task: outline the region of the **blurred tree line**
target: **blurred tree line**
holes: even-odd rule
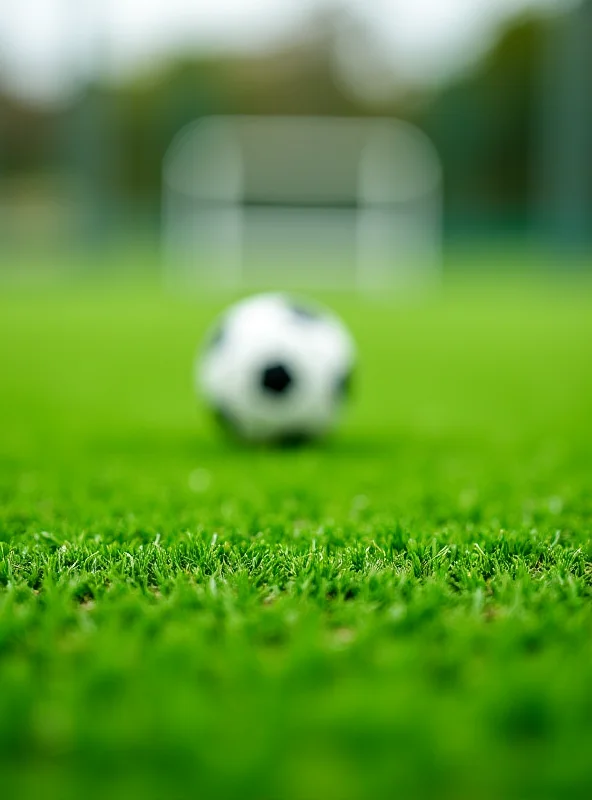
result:
[[[156,217],[159,205],[162,158],[174,136],[186,123],[206,114],[304,114],[358,116],[393,115],[416,123],[432,138],[444,163],[449,221],[461,219],[478,227],[486,219],[520,227],[532,198],[533,160],[541,119],[540,110],[545,89],[541,66],[547,42],[554,34],[555,19],[525,18],[504,31],[485,59],[447,85],[430,91],[397,91],[372,101],[351,90],[335,73],[334,38],[338,26],[333,19],[314,20],[301,36],[264,55],[184,58],[116,85],[93,85],[65,108],[48,110],[24,105],[14,98],[0,93],[0,175],[71,174],[103,209],[129,210]]]

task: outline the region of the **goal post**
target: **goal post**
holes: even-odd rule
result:
[[[165,276],[169,285],[182,289],[210,287],[247,288],[276,287],[377,290],[426,287],[437,282],[441,271],[442,173],[439,157],[427,137],[410,123],[389,119],[357,119],[306,117],[238,117],[206,117],[184,128],[172,142],[163,163],[163,243]]]

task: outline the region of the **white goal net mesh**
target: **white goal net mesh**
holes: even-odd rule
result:
[[[163,237],[166,278],[172,287],[289,287],[356,288],[374,290],[433,285],[441,270],[442,175],[439,158],[429,140],[415,127],[396,120],[287,117],[209,117],[188,126],[174,140],[166,156],[163,169]]]

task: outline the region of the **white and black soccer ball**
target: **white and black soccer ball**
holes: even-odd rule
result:
[[[334,427],[349,388],[355,357],[354,343],[343,323],[332,313],[281,294],[263,294],[239,302],[225,313],[211,332],[196,364],[196,386],[220,421],[239,436],[250,441],[289,443],[318,438]]]

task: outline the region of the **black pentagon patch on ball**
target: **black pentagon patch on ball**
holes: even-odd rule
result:
[[[289,390],[293,383],[293,377],[288,369],[281,363],[267,365],[262,371],[260,380],[262,388],[267,392],[271,394],[280,395],[285,394]]]
[[[287,303],[290,310],[297,318],[303,321],[315,321],[320,318],[320,314],[314,309],[309,306],[305,305],[293,300],[289,299],[288,298]]]
[[[293,430],[284,432],[274,439],[274,443],[277,447],[285,449],[295,449],[303,447],[314,441],[314,437],[311,433],[306,431]]]
[[[236,433],[238,429],[236,422],[232,414],[226,409],[220,406],[215,406],[212,410],[215,421],[221,429],[228,433]]]
[[[335,393],[338,398],[344,399],[350,396],[352,391],[353,375],[353,370],[351,369],[337,378],[335,386]]]
[[[218,324],[210,333],[206,339],[205,348],[204,348],[206,352],[210,352],[220,346],[224,340],[226,335],[225,330],[223,324]]]

